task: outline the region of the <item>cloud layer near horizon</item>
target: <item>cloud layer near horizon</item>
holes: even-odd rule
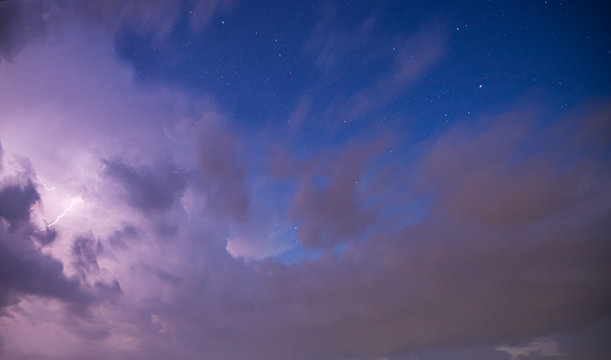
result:
[[[0,65],[0,162],[0,355],[9,360],[40,356],[46,359],[248,359],[371,359],[411,352],[467,347],[491,349],[522,344],[556,333],[569,333],[611,316],[610,263],[611,169],[608,162],[610,103],[608,99],[582,105],[550,124],[540,121],[546,105],[522,105],[483,117],[476,123],[454,126],[439,136],[417,141],[378,130],[303,154],[264,131],[248,132],[231,121],[231,113],[213,98],[138,86],[130,69],[118,60],[104,35],[88,46],[89,38],[68,32],[58,42],[26,46]],[[380,93],[375,86],[356,93],[337,108],[351,119],[369,110],[351,106],[361,98],[393,97],[397,88],[428,71],[443,53],[443,40],[433,35],[431,47],[422,47],[420,32],[411,38],[425,63],[379,80],[388,93]],[[74,199],[82,200],[53,227],[44,229]],[[278,255],[288,250],[303,253],[305,257],[283,261]],[[570,339],[557,345],[572,358]],[[496,357],[508,359],[506,352],[493,350]]]

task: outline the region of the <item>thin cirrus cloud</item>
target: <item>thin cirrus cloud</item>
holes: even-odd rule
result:
[[[82,1],[78,0],[54,1],[8,1],[0,3],[0,60],[11,60],[29,43],[58,39],[67,29],[76,24],[90,26],[111,34],[128,28],[143,34],[152,35],[161,42],[167,37],[180,18],[184,6],[190,7],[190,28],[193,33],[198,33],[208,25],[215,14],[229,10],[234,6],[235,0],[204,0],[192,2],[163,0],[122,2],[113,0],[109,1]]]
[[[366,136],[349,136],[330,143],[313,144],[305,151],[290,143],[298,140],[298,132],[253,131],[233,121],[231,113],[210,94],[203,100],[189,93],[139,85],[103,34],[89,47],[87,38],[66,29],[57,43],[31,43],[25,38],[10,47],[12,61],[0,63],[0,166],[0,356],[9,359],[40,357],[47,359],[371,359],[382,358],[461,359],[507,359],[515,355],[596,359],[590,339],[601,335],[611,314],[608,265],[611,201],[608,137],[609,100],[603,99],[575,107],[570,115],[546,121],[545,103],[534,106],[515,105],[466,124],[458,124],[424,140],[382,129],[367,129]],[[392,59],[396,65],[373,82],[337,99],[337,119],[358,119],[389,102],[431,70],[445,54],[445,37],[425,29],[413,33]],[[48,208],[57,208],[76,195],[84,201],[53,228],[40,232]],[[361,45],[349,44],[333,57],[331,48],[315,41],[308,51],[320,52],[314,66],[331,67]],[[301,97],[291,119],[296,123],[328,120],[311,115],[318,97]],[[234,3],[198,2],[203,24]],[[158,15],[170,23],[177,21],[172,10],[162,15],[165,2],[140,16],[149,26]],[[121,22],[117,5],[99,5],[100,14]],[[371,36],[375,15],[360,25],[360,31]],[[25,155],[32,166],[27,172],[15,165]],[[316,255],[284,261],[285,252]],[[47,193],[35,176],[58,188]]]
[[[306,55],[316,55],[315,63],[328,75],[328,82],[333,83],[366,84],[361,87],[348,93],[342,92],[335,94],[329,99],[319,99],[328,103],[323,115],[327,127],[339,120],[344,123],[355,121],[394,101],[404,92],[415,85],[432,68],[442,60],[446,54],[447,35],[441,30],[446,26],[438,21],[432,21],[421,26],[408,36],[382,41],[374,36],[374,30],[380,20],[373,14],[368,17],[355,29],[346,29],[332,23],[338,9],[328,9],[307,40],[305,50]],[[310,108],[312,94],[306,92],[300,99],[290,119],[293,126],[300,124]],[[377,66],[379,61],[389,61],[387,68],[372,80],[366,69]],[[354,58],[358,58],[357,64],[344,65]],[[371,51],[372,46],[376,51]]]
[[[371,85],[360,90],[349,97],[337,112],[337,116],[346,121],[352,121],[394,100],[404,90],[415,83],[437,63],[441,60],[445,52],[445,39],[439,30],[433,30],[425,27],[393,48],[395,55],[395,68],[391,73],[378,79]]]

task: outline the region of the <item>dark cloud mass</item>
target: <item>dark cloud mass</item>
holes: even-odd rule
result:
[[[46,236],[36,234],[29,222],[31,207],[40,197],[29,181],[26,187],[22,188],[18,185],[3,185],[0,191],[0,308],[3,312],[6,307],[17,303],[21,297],[32,295],[59,300],[80,307],[87,306],[92,300],[91,296],[82,290],[78,280],[66,277],[63,272],[63,266],[62,262],[48,255],[43,254],[32,239],[47,238]]]
[[[77,269],[81,272],[83,278],[86,278],[86,274],[95,271],[99,271],[99,268],[96,255],[96,248],[95,243],[92,239],[85,237],[81,236],[81,237],[76,238],[72,246],[72,254],[74,258],[74,264]]]
[[[53,19],[60,16],[62,2],[30,1],[2,1],[0,4],[0,61],[5,59],[12,60],[15,55],[30,41],[42,39],[54,30],[53,23],[48,19]]]
[[[175,203],[185,189],[186,183],[186,174],[182,173],[171,164],[162,164],[155,168],[146,167],[136,168],[126,164],[119,160],[104,160],[106,175],[118,181],[124,189],[128,202],[133,206],[143,211],[149,211],[162,210],[166,209]]]
[[[10,232],[6,229],[2,229],[1,259],[2,277],[0,287],[0,304],[2,308],[17,303],[20,297],[32,295],[59,300],[78,307],[87,306],[92,300],[90,295],[81,290],[79,283],[76,279],[67,278],[63,273],[63,266],[61,262],[47,255],[42,254],[34,245],[27,234],[19,232]]]
[[[16,184],[5,184],[0,190],[0,217],[2,218],[10,224],[15,224],[18,222],[27,222],[30,218],[30,209],[40,198],[38,193],[31,182],[27,181],[26,185]]]

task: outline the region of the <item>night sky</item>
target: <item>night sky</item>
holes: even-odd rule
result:
[[[86,0],[0,1],[0,358],[55,360],[202,360],[607,360],[611,358],[611,99],[611,7],[603,1],[552,0],[392,1]]]

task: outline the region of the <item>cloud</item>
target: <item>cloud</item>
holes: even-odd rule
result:
[[[81,26],[92,26],[112,35],[120,31],[129,30],[143,36],[151,36],[159,40],[164,40],[182,18],[181,11],[184,7],[191,8],[190,15],[186,19],[193,34],[197,34],[207,27],[216,14],[232,9],[236,0],[198,0],[194,2],[165,0],[138,0],[126,2],[117,0],[95,0],[91,1],[71,0],[56,0],[46,1],[34,0],[32,1],[7,1],[0,3],[0,60],[12,60],[29,42],[56,40],[71,25],[77,23]]]
[[[508,354],[493,348],[486,348],[461,347],[457,348],[428,349],[410,352],[396,356],[389,357],[388,360],[510,360]]]
[[[391,355],[407,350],[457,346],[494,346],[502,342],[519,344],[554,331],[576,329],[584,323],[609,315],[611,294],[603,285],[610,280],[606,256],[611,250],[605,236],[611,230],[605,220],[609,214],[608,168],[600,153],[585,153],[567,168],[565,155],[548,144],[573,147],[572,131],[560,133],[549,128],[542,132],[528,127],[515,127],[514,134],[507,134],[502,120],[521,120],[525,114],[519,111],[498,117],[499,124],[477,128],[455,128],[420,152],[418,165],[425,176],[417,172],[410,176],[418,191],[434,192],[432,208],[422,221],[397,231],[385,227],[375,230],[360,242],[350,243],[341,256],[327,255],[316,261],[308,261],[288,266],[269,260],[250,267],[240,262],[220,260],[206,269],[206,286],[180,294],[168,312],[160,311],[159,315],[188,348],[230,358],[291,358],[302,359],[372,358]],[[545,182],[554,194],[572,194],[560,203],[546,191],[533,192],[521,182],[530,179],[535,183]],[[337,168],[337,177],[351,174],[349,161],[343,168],[337,158],[330,158]],[[531,211],[531,201],[515,203],[507,200],[507,194],[541,203],[536,211]],[[520,151],[534,139],[538,145],[527,157]],[[566,124],[569,129],[592,121],[591,117],[583,116],[580,123]],[[439,157],[450,156],[445,166],[437,167]],[[341,192],[346,189],[339,185],[328,189]],[[444,153],[439,149],[458,149],[452,153]],[[338,195],[330,191],[326,199]],[[486,181],[467,181],[483,177]],[[469,211],[461,211],[461,206],[468,206]],[[303,213],[306,220],[314,215]],[[360,161],[354,167],[361,170]]]
[[[133,206],[140,210],[146,212],[163,210],[167,209],[176,202],[185,190],[187,181],[186,175],[178,170],[171,164],[162,164],[154,168],[146,167],[136,168],[126,164],[121,160],[104,160],[105,168],[105,175],[117,180],[122,186],[126,194],[128,202]]]
[[[87,237],[81,236],[74,240],[72,247],[72,255],[74,259],[74,267],[80,272],[83,279],[87,279],[87,273],[99,271],[99,266],[97,261],[95,241]],[[99,249],[99,242],[98,247]]]
[[[205,112],[198,131],[200,135],[198,142],[198,168],[201,179],[201,185],[205,193],[207,206],[217,215],[227,220],[232,219],[239,221],[246,219],[251,196],[246,187],[246,175],[244,166],[240,161],[239,154],[241,142],[238,136],[222,126],[216,112]]]
[[[12,146],[31,151],[35,169],[52,174],[59,191],[32,194],[32,182],[5,185],[0,192],[16,206],[0,206],[0,305],[13,316],[1,318],[6,352],[16,356],[39,354],[51,359],[201,359],[309,359],[380,358],[408,352],[441,357],[439,348],[516,346],[557,331],[578,331],[583,325],[610,315],[608,218],[611,213],[608,137],[602,134],[610,107],[593,105],[549,126],[537,122],[539,114],[528,109],[488,117],[477,126],[458,126],[428,142],[413,145],[408,162],[388,161],[384,156],[393,139],[382,135],[379,141],[348,140],[297,161],[288,155],[289,168],[282,180],[290,184],[270,196],[257,190],[269,188],[270,174],[255,168],[252,139],[227,123],[221,111],[209,103],[181,129],[184,113],[172,102],[191,99],[165,97],[131,86],[129,73],[106,53],[77,42],[84,50],[76,62],[78,46],[59,45],[60,51],[41,46],[34,52],[23,51],[15,64],[2,64],[0,90],[4,112],[0,127]],[[302,243],[296,250],[316,250],[317,257],[287,264],[267,255],[257,260],[236,258],[227,252],[227,239],[236,228],[243,237],[254,234],[253,246],[260,244],[277,222],[280,227],[299,221]],[[58,229],[49,245],[36,244],[31,207],[40,198],[35,210],[63,203],[52,196],[82,194],[85,203],[79,216]],[[152,229],[148,213],[167,212],[178,227],[170,241]],[[86,315],[57,318],[42,298],[87,309]],[[121,206],[104,185],[108,179],[118,183],[135,212]],[[388,227],[387,212],[422,206],[417,222],[398,211],[396,223]],[[458,356],[502,357],[498,350],[463,351]],[[71,68],[58,91],[53,77],[60,65]],[[21,322],[23,312],[13,311],[15,303],[36,315],[36,323]],[[262,201],[278,211],[259,215]],[[199,176],[194,181],[184,180],[191,170]],[[416,201],[422,196],[429,202],[424,206]],[[157,105],[169,109],[160,116]],[[7,219],[19,219],[13,229]],[[173,166],[158,162],[167,157]],[[82,330],[86,343],[74,331]],[[330,249],[343,244],[341,253]]]
[[[133,241],[137,240],[142,231],[134,225],[129,224],[124,226],[121,230],[116,230],[110,235],[108,239],[108,243],[113,247],[117,247],[125,249],[129,248],[129,243]]]
[[[78,280],[66,278],[62,271],[63,267],[62,263],[51,257],[40,253],[33,245],[26,235],[17,233],[10,233],[5,229],[1,229],[2,246],[2,273],[5,274],[1,282],[0,306],[4,308],[17,303],[20,297],[33,295],[56,299],[80,307],[88,305],[92,300],[88,294],[80,289]]]
[[[431,147],[426,159],[422,163],[423,183],[434,186],[443,196],[437,207],[448,215],[464,221],[475,220],[491,225],[508,227],[526,225],[530,222],[543,221],[553,215],[562,213],[580,201],[590,201],[594,191],[601,191],[604,181],[609,175],[601,165],[598,152],[593,150],[591,158],[583,158],[567,167],[562,165],[571,156],[569,148],[575,150],[575,146],[584,151],[584,143],[573,135],[578,132],[576,120],[567,121],[556,126],[563,129],[549,129],[550,134],[540,134],[535,131],[536,111],[521,110],[514,113],[502,116],[484,131],[480,131],[459,127],[445,135]],[[609,110],[603,107],[593,115],[583,114],[582,122],[592,124]],[[525,159],[524,148],[537,151]],[[547,147],[540,146],[542,137],[546,140]]]
[[[609,212],[604,179],[605,167],[596,153],[585,153],[579,162],[559,172],[555,166],[544,167],[532,180],[545,181],[553,191],[573,193],[557,210],[528,212],[517,218],[506,215],[529,210],[528,201],[521,208],[495,201],[488,205],[489,198],[470,192],[470,182],[462,179],[490,168],[490,181],[474,182],[479,191],[503,198],[503,190],[517,197],[530,196],[543,203],[542,209],[555,209],[556,201],[545,192],[530,193],[529,188],[514,180],[532,172],[532,162],[549,162],[551,154],[559,155],[558,149],[539,146],[531,157],[519,157],[520,150],[534,137],[538,143],[582,147],[577,140],[563,141],[574,136],[574,130],[558,135],[552,128],[540,133],[527,126],[513,128],[516,133],[509,137],[502,121],[524,118],[524,113],[519,111],[499,118],[501,122],[479,128],[456,128],[425,147],[419,158],[420,171],[411,175],[420,188],[436,194],[432,212],[422,222],[399,231],[378,230],[358,243],[350,243],[342,257],[324,256],[319,260],[287,266],[271,260],[248,264],[219,253],[206,258],[204,269],[185,262],[183,270],[163,271],[163,256],[156,255],[146,271],[173,289],[171,299],[146,309],[155,314],[155,321],[172,340],[158,340],[170,352],[190,359],[204,354],[229,358],[359,358],[387,356],[409,349],[464,345],[494,346],[500,342],[510,341],[517,344],[559,329],[571,329],[609,312],[606,306],[610,295],[600,286],[608,280],[604,256],[609,250],[604,238],[609,229],[604,220]],[[342,162],[337,159],[361,159],[357,150],[364,147],[355,145],[328,157],[330,164],[346,163],[332,176],[351,175],[353,165],[359,174],[369,161]],[[198,257],[194,250],[207,236],[197,235],[183,249],[172,247],[180,258]],[[499,352],[463,350],[452,354],[467,355],[504,357]],[[448,353],[422,350],[414,354],[448,359]],[[469,212],[458,211],[466,200],[454,196],[461,193],[470,195]],[[485,217],[485,206],[495,207],[499,221]],[[592,173],[581,173],[581,165],[592,162]],[[581,216],[585,205],[594,212]],[[447,154],[443,149],[462,149]],[[143,358],[153,356],[142,349]],[[239,349],[231,345],[236,342],[243,344]],[[181,350],[175,349],[173,341],[177,341]],[[586,115],[580,121],[591,122]],[[601,180],[592,184],[591,177]]]
[[[34,187],[31,181],[27,181],[24,185],[18,183],[14,184],[5,184],[0,190],[0,217],[12,225],[15,225],[20,222],[28,222],[30,219],[30,208],[41,198]]]
[[[430,25],[421,29],[406,40],[396,46],[395,65],[393,72],[376,80],[373,84],[362,89],[349,97],[340,107],[337,111],[337,117],[346,121],[352,121],[392,101],[398,97],[401,92],[424,76],[432,67],[438,63],[445,53],[445,39],[442,32],[438,30],[431,30]]]
[[[364,49],[374,41],[372,31],[378,20],[376,14],[371,14],[361,21],[360,25],[350,28],[339,26],[342,22],[341,15],[351,9],[340,9],[337,3],[327,3],[322,6],[322,13],[319,21],[314,28],[306,41],[304,51],[306,55],[311,55],[315,56],[314,64],[329,75],[337,66],[348,57],[353,55]]]
[[[49,32],[51,36],[56,29],[48,18],[60,18],[61,16],[63,2],[31,1],[5,1],[0,4],[0,62],[4,59],[12,60],[15,55],[28,43],[32,41],[45,38]]]
[[[317,103],[326,102],[326,108],[322,114],[327,127],[334,128],[349,122],[357,120],[394,101],[403,93],[415,85],[442,60],[446,53],[446,40],[445,26],[438,21],[432,20],[415,29],[409,36],[398,38],[391,38],[375,31],[379,26],[379,14],[375,11],[364,18],[359,26],[350,28],[341,25],[344,20],[342,14],[350,13],[350,9],[341,9],[337,6],[326,5],[321,19],[306,42],[305,53],[316,55],[315,63],[325,74],[325,84],[332,86],[342,84],[351,84],[346,87],[334,87],[333,92],[328,94],[326,99],[318,98]],[[311,106],[311,94],[302,97],[298,102],[293,114],[290,119],[293,126],[293,120],[300,120],[306,116]],[[324,96],[324,87],[314,88]]]
[[[0,175],[2,175],[2,173],[4,165],[4,149],[3,149],[1,141],[0,142]]]
[[[300,224],[298,237],[304,246],[313,248],[334,246],[348,239],[358,238],[360,234],[364,234],[369,227],[376,222],[379,212],[366,208],[363,204],[366,200],[361,189],[364,185],[363,178],[375,159],[385,152],[390,146],[390,140],[383,138],[370,143],[354,142],[339,151],[331,151],[316,159],[309,165],[299,181],[295,195],[290,206],[289,213]]]
[[[511,360],[522,359],[529,359],[541,357],[545,359],[549,358],[554,359],[562,359],[563,355],[558,349],[558,344],[552,341],[547,341],[539,340],[537,341],[533,341],[523,345],[510,347],[499,347],[498,349],[505,352],[511,356]]]
[[[18,303],[22,297],[31,296],[37,296],[59,300],[80,309],[85,307],[93,301],[91,295],[81,289],[78,279],[66,277],[63,272],[63,264],[59,261],[48,255],[43,254],[32,239],[37,238],[32,225],[29,224],[31,206],[40,198],[30,181],[24,188],[17,185],[3,184],[0,190],[0,203],[2,207],[0,214],[0,274],[0,311],[4,312],[6,307]]]
[[[604,360],[611,350],[611,346],[606,339],[611,329],[611,318],[606,318],[584,326],[577,331],[560,333],[555,334],[550,338],[557,343],[560,351],[562,352],[567,360],[576,360],[580,359],[597,360]]]

